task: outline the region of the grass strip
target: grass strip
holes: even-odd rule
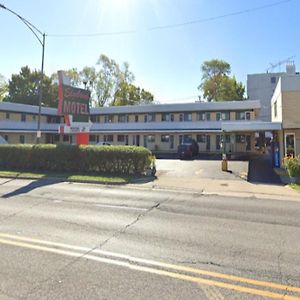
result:
[[[39,179],[46,178],[58,178],[68,180],[73,180],[86,182],[86,181],[106,183],[128,183],[132,178],[128,176],[117,176],[102,174],[90,174],[64,173],[53,173],[47,172],[43,173],[39,172],[33,172],[11,171],[4,171],[0,170],[0,177],[21,178]]]
[[[295,183],[290,183],[289,186],[296,190],[300,191],[300,185]]]

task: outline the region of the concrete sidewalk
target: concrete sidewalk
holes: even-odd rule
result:
[[[157,167],[157,179],[152,182],[138,185],[151,188],[194,191],[206,194],[216,194],[230,196],[235,196],[249,198],[253,197],[271,199],[300,201],[300,194],[299,192],[281,184],[265,184],[248,182],[246,178],[241,178],[248,171],[248,162],[229,162],[229,168],[232,172],[221,172],[221,161],[210,162],[204,161],[189,161],[183,162],[176,160],[170,160],[166,161],[158,161]],[[209,165],[209,171],[206,170]]]

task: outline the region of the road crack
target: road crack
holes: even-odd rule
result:
[[[129,228],[135,224],[142,218],[153,210],[158,208],[162,203],[166,201],[167,200],[160,202],[150,207],[149,209],[142,213],[138,214],[138,216],[131,222],[125,225],[121,230],[117,231],[110,237],[105,240],[101,243],[100,243],[96,249],[98,248],[100,249],[107,244],[110,240],[118,237],[126,232],[128,228]]]
[[[26,294],[25,299],[26,299],[31,295],[32,295],[39,289],[41,285],[46,283],[51,280],[54,276],[56,274],[58,274],[65,270],[69,268],[81,259],[90,254],[94,251],[98,249],[100,249],[105,245],[112,239],[118,237],[126,232],[126,230],[135,224],[142,218],[148,214],[155,209],[159,208],[160,205],[169,200],[169,198],[168,198],[164,200],[160,202],[159,202],[152,206],[147,210],[142,213],[138,214],[138,216],[131,222],[125,225],[122,229],[117,231],[111,236],[101,243],[83,253],[79,256],[75,258],[61,268],[56,271],[48,277],[37,284],[37,286],[32,289]],[[60,278],[60,282],[61,282],[62,282],[64,278]],[[58,281],[53,283],[55,284],[59,283]],[[66,277],[67,275],[63,276]]]

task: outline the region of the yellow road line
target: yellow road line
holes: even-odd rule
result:
[[[183,266],[149,260],[140,258],[133,257],[126,255],[97,249],[92,251],[95,254],[105,255],[107,256],[125,259],[132,262],[155,266],[185,272],[208,276],[237,282],[259,286],[282,290],[287,291],[300,293],[300,288],[266,281],[263,281],[226,274],[204,270]],[[0,233],[0,237],[36,243],[69,249],[74,250],[82,251],[86,252],[91,250],[91,248],[85,247],[76,246],[60,243],[53,242],[30,238],[17,236],[4,233]]]
[[[300,297],[297,297],[289,295],[285,295],[277,293],[241,286],[226,283],[183,274],[175,273],[173,272],[146,267],[131,264],[127,262],[105,258],[99,257],[92,255],[88,254],[83,256],[83,253],[63,250],[36,245],[33,245],[28,243],[20,242],[10,240],[0,239],[0,243],[24,248],[38,250],[58,254],[75,257],[80,257],[82,256],[86,259],[118,266],[129,268],[133,270],[164,276],[177,279],[196,283],[200,284],[204,284],[210,286],[214,286],[226,289],[232,290],[243,293],[247,293],[252,295],[256,295],[273,299],[300,300]]]

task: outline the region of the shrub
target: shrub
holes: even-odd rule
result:
[[[79,146],[58,144],[60,145],[10,145],[0,145],[0,169],[52,171],[91,173],[101,173],[122,174],[126,175],[135,174],[142,174],[151,164],[151,152],[147,149],[143,147],[129,146],[87,146],[83,145]]]
[[[300,178],[300,156],[296,156],[295,158],[290,157],[286,157],[284,158],[283,163],[290,177],[296,177]]]

